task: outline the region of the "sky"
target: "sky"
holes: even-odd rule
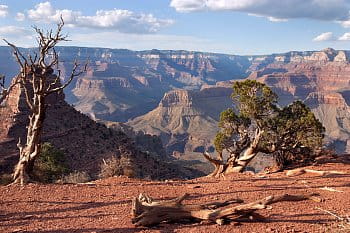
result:
[[[336,49],[350,50],[350,0],[61,0],[45,1],[23,0],[0,0],[0,37],[23,47],[31,47],[36,45],[35,34],[32,26],[36,26],[45,30],[54,29],[62,16],[65,22],[64,32],[68,35],[70,41],[61,43],[62,46],[77,46],[119,48],[138,50],[159,49],[186,50],[245,55],[255,55],[310,50],[319,50],[330,47]],[[6,45],[1,40],[0,45]]]

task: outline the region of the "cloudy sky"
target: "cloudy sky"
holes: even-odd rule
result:
[[[27,47],[35,45],[35,37],[31,26],[35,25],[45,29],[53,28],[62,14],[66,24],[65,31],[69,36],[70,41],[60,45],[120,48],[124,48],[136,50],[153,49],[179,49],[238,54],[265,54],[298,50],[319,50],[327,47],[350,50],[350,0],[344,0],[63,0],[45,1],[23,0],[0,0],[0,38],[4,38],[21,46]]]

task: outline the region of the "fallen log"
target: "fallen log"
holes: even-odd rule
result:
[[[222,202],[218,202],[203,204],[195,204],[185,205],[181,203],[189,196],[187,194],[171,200],[163,201],[154,201],[152,198],[145,194],[140,194],[139,197],[134,199],[132,203],[132,223],[137,226],[151,226],[159,224],[163,222],[180,222],[185,220],[190,221],[201,221],[206,220],[210,222],[214,222],[221,225],[227,222],[236,221],[240,221],[243,219],[251,219],[262,218],[262,216],[254,212],[263,209],[269,209],[271,204],[286,201],[301,201],[305,200],[322,201],[318,196],[318,194],[304,195],[290,195],[286,194],[277,196],[270,196],[250,203],[233,206],[228,206],[233,204],[242,203],[243,201],[239,199],[234,199]]]
[[[286,172],[286,175],[289,176],[296,176],[301,175],[306,173],[319,175],[319,176],[336,175],[342,175],[346,174],[346,172],[338,171],[330,170],[332,171],[321,171],[309,169],[302,168],[298,168],[296,169],[290,170]]]

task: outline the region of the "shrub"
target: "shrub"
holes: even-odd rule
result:
[[[39,156],[36,160],[34,166],[34,179],[40,182],[48,183],[52,183],[56,181],[60,177],[68,172],[69,170],[65,160],[65,155],[61,150],[54,148],[53,144],[47,143],[42,144],[41,152]]]
[[[84,183],[90,181],[91,179],[88,173],[84,171],[83,172],[77,171],[73,171],[75,172],[69,173],[69,174],[62,177],[59,181],[59,183],[69,183],[69,184]]]
[[[99,178],[105,178],[112,177],[118,175],[125,175],[129,177],[130,177],[134,176],[134,172],[129,158],[122,156],[119,160],[116,156],[112,156],[108,158],[103,160],[100,166],[100,171]]]

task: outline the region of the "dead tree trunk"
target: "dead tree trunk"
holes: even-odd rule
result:
[[[209,176],[215,177],[219,177],[224,176],[227,174],[238,172],[243,172],[244,170],[252,159],[257,155],[258,151],[258,144],[263,133],[263,131],[259,129],[255,130],[255,134],[254,138],[249,145],[249,146],[240,157],[235,154],[231,154],[229,158],[226,162],[224,161],[223,160],[221,155],[221,159],[214,159],[206,152],[203,153],[203,155],[210,163],[214,165],[215,169],[214,170]]]
[[[45,99],[43,95],[36,94],[33,98],[33,106],[37,106],[32,109],[32,113],[29,117],[29,123],[27,131],[26,143],[22,146],[20,140],[17,145],[19,149],[20,153],[20,158],[15,168],[13,176],[14,180],[14,183],[18,183],[22,184],[22,185],[28,181],[33,171],[34,167],[34,163],[41,150],[41,138],[43,125],[45,117],[45,109],[46,111]]]
[[[46,106],[46,98],[51,94],[60,92],[71,83],[74,77],[78,76],[87,70],[87,63],[84,69],[78,72],[77,69],[80,66],[75,62],[71,73],[66,83],[60,85],[60,70],[58,70],[58,56],[55,50],[55,45],[61,41],[65,41],[66,37],[61,35],[64,23],[62,18],[60,23],[58,24],[56,33],[49,31],[45,34],[42,30],[35,28],[35,30],[38,35],[38,53],[33,57],[32,55],[24,56],[15,45],[5,41],[12,49],[17,62],[21,68],[20,75],[17,76],[16,81],[20,84],[25,96],[28,107],[30,111],[29,122],[27,129],[26,142],[22,145],[19,139],[18,146],[20,153],[20,157],[13,173],[14,183],[18,183],[23,184],[27,183],[34,168],[35,159],[40,155],[41,147],[41,140],[42,130],[45,118]],[[53,74],[56,67],[57,74]]]
[[[286,194],[278,196],[270,196],[250,203],[233,206],[228,206],[237,203],[244,202],[239,199],[235,199],[223,202],[219,202],[196,205],[183,205],[182,202],[188,195],[186,194],[173,200],[158,202],[156,202],[151,198],[145,194],[140,194],[139,197],[134,199],[132,203],[132,223],[138,226],[150,226],[159,224],[162,222],[177,222],[185,220],[200,220],[207,220],[221,225],[226,222],[248,220],[261,215],[255,214],[255,211],[268,208],[272,204],[285,201],[299,201],[308,200],[321,201],[321,199],[317,197],[317,194],[305,195],[290,195]]]

